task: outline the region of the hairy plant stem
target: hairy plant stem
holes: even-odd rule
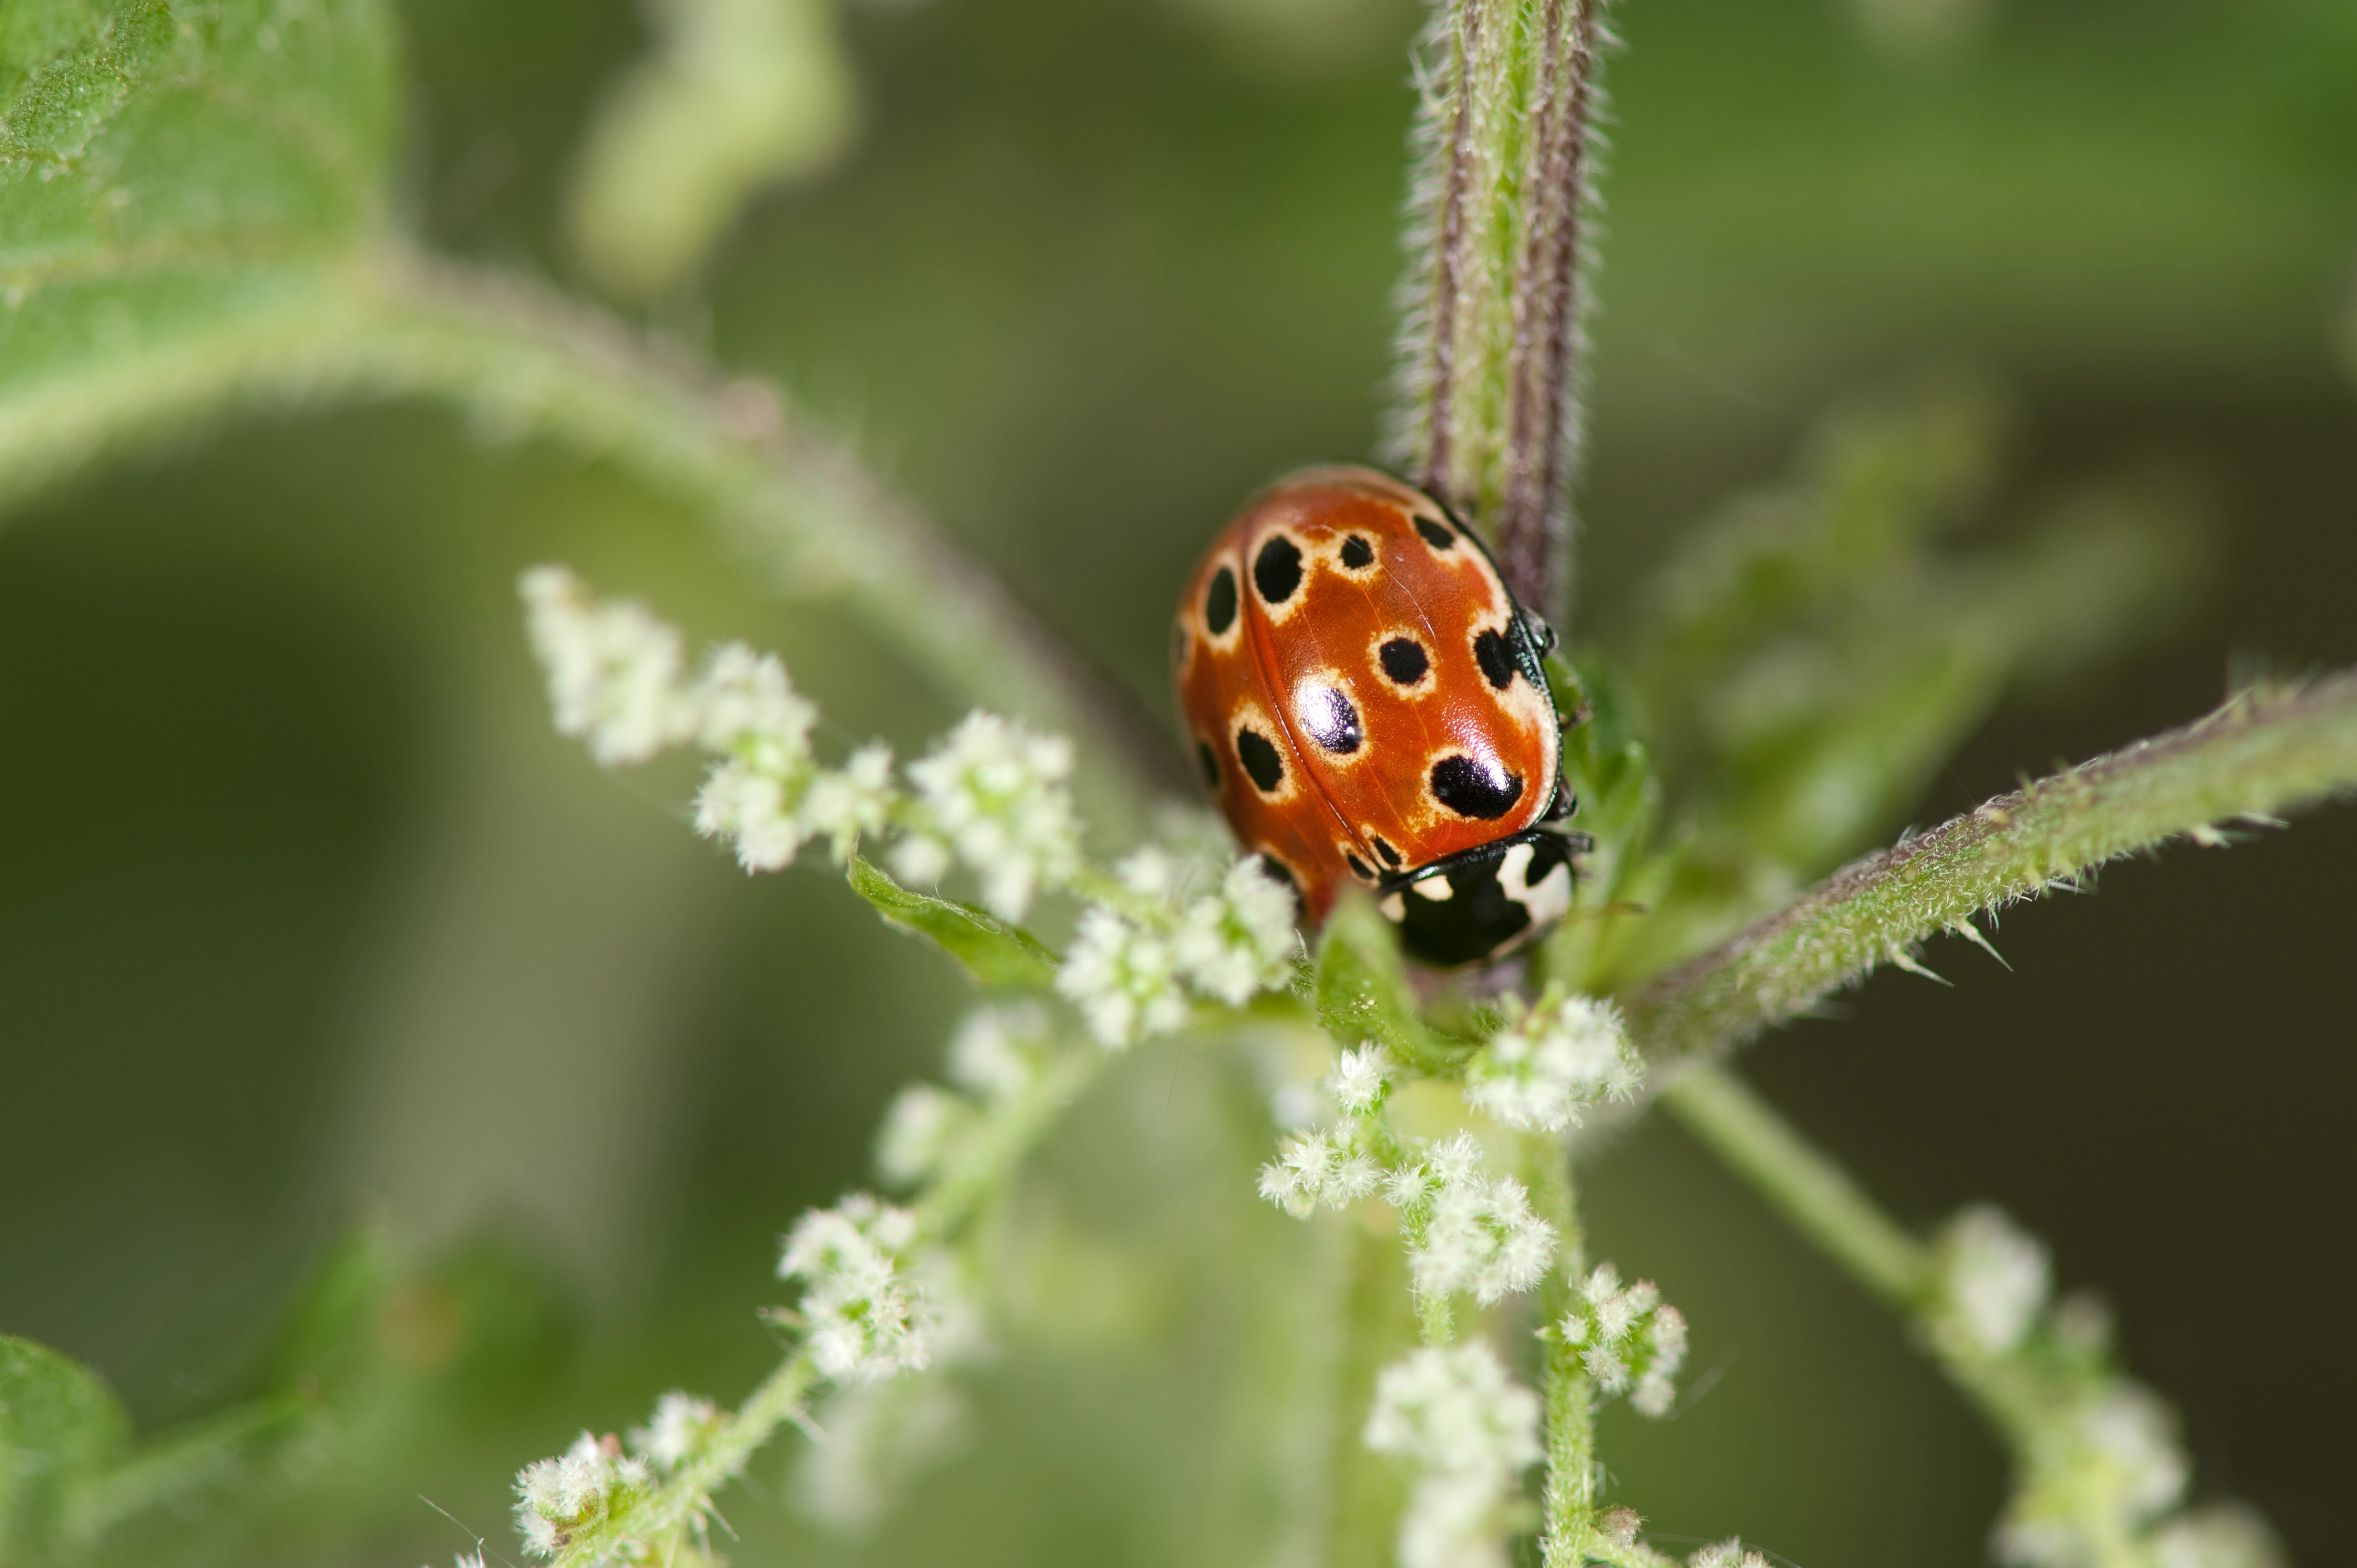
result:
[[[1562,612],[1569,565],[1566,494],[1580,456],[1579,407],[1587,301],[1583,226],[1590,195],[1599,0],[1452,0],[1437,9],[1425,43],[1429,56],[1411,193],[1410,274],[1402,290],[1406,311],[1396,374],[1399,399],[1387,455],[1483,533],[1517,596],[1549,616]]]
[[[638,1544],[666,1541],[698,1522],[713,1492],[740,1472],[749,1458],[786,1423],[804,1420],[805,1402],[818,1377],[809,1351],[797,1348],[726,1420],[711,1442],[645,1501],[617,1519],[583,1530],[568,1540],[556,1560],[557,1568],[594,1568]],[[961,1236],[988,1201],[1005,1188],[1017,1165],[1113,1057],[1092,1042],[1069,1043],[1017,1101],[991,1119],[988,1136],[977,1139],[913,1206],[916,1251],[946,1244]]]
[[[1587,1271],[1570,1163],[1561,1137],[1537,1133],[1523,1136],[1523,1164],[1534,1211],[1555,1226],[1559,1239],[1559,1256],[1541,1283],[1536,1308],[1541,1345],[1545,1475],[1544,1482],[1541,1548],[1545,1568],[1583,1568],[1594,1538],[1597,1470],[1592,1384],[1575,1349],[1554,1330],[1571,1311],[1577,1285]]]
[[[1859,862],[1718,948],[1658,978],[1626,1001],[1631,1032],[1659,1082],[1801,1014],[1886,961],[1916,968],[1915,944],[1944,929],[1978,939],[1970,917],[2061,886],[2107,861],[2183,835],[2210,845],[2226,842],[2217,825],[2237,819],[2271,824],[2279,814],[2357,788],[2357,672],[2345,672],[2300,687],[2244,693],[2204,719],[2030,785]]]
[[[1387,1568],[1394,1561],[1394,1537],[1405,1496],[1401,1478],[1394,1466],[1366,1447],[1363,1434],[1374,1388],[1383,1368],[1418,1337],[1419,1326],[1409,1306],[1408,1281],[1398,1234],[1365,1222],[1361,1209],[1345,1210],[1333,1222],[1349,1228],[1344,1350],[1336,1374],[1342,1407],[1333,1430],[1336,1479],[1326,1562],[1329,1568]]]
[[[1083,748],[1080,790],[1093,821],[1125,842],[1143,827],[1149,794],[1177,778],[1168,751],[977,564],[971,562],[762,381],[729,377],[673,346],[646,338],[595,310],[525,281],[386,247],[344,266],[290,277],[269,306],[122,361],[79,371],[0,402],[0,504],[106,453],[213,422],[232,412],[404,397],[429,398],[461,409],[490,439],[542,439],[610,463],[641,485],[714,523],[785,593],[834,600],[964,699],[1100,742]]]
[[[1881,1211],[1845,1171],[1813,1146],[1736,1078],[1721,1069],[1697,1066],[1663,1091],[1663,1103],[1683,1126],[1760,1195],[1804,1236],[1878,1298],[1897,1310],[1910,1311],[1921,1305],[1931,1266],[1928,1248]]]

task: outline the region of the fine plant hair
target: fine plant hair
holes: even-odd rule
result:
[[[1472,982],[1412,972],[1371,901],[1346,896],[1318,932],[1296,931],[1290,897],[1205,819],[1166,800],[1167,758],[1046,627],[785,396],[544,285],[429,255],[393,217],[394,22],[372,1],[221,0],[199,28],[144,9],[22,0],[0,62],[0,268],[10,292],[0,371],[0,501],[19,502],[81,468],[269,410],[405,398],[457,408],[488,433],[597,456],[695,513],[775,592],[838,607],[971,710],[913,758],[872,741],[841,747],[778,656],[735,641],[707,649],[622,585],[539,564],[518,585],[555,725],[608,768],[690,753],[705,770],[683,814],[749,874],[815,868],[845,886],[797,891],[871,913],[961,973],[975,993],[938,1078],[903,1090],[877,1134],[875,1188],[780,1221],[774,1305],[744,1329],[775,1337],[775,1369],[726,1399],[648,1386],[645,1423],[513,1463],[517,1550],[558,1564],[716,1563],[729,1550],[725,1502],[758,1452],[810,1437],[878,1509],[924,1461],[925,1411],[975,1367],[1009,1259],[989,1219],[1106,1064],[1149,1041],[1182,1036],[1269,1086],[1266,1150],[1255,1181],[1339,1303],[1328,1378],[1308,1391],[1286,1541],[1300,1561],[1478,1568],[1529,1547],[1551,1568],[1680,1562],[1613,1493],[1596,1417],[1612,1400],[1660,1418],[1679,1400],[1689,1325],[1677,1305],[1587,1244],[1575,1161],[1656,1101],[1912,1333],[2006,1449],[2013,1483],[1992,1548],[2024,1568],[2255,1568],[2282,1560],[2266,1521],[2233,1499],[2195,1499],[2174,1414],[2123,1367],[2100,1303],[2053,1290],[2050,1249],[1988,1204],[1917,1236],[1742,1085],[1728,1058],[1885,963],[1921,972],[1943,933],[1989,945],[1975,921],[2179,839],[2210,849],[2357,789],[2357,671],[2243,688],[2209,716],[2040,780],[1856,859],[2014,682],[2090,667],[2183,602],[2199,529],[2133,473],[2088,473],[1996,543],[1970,532],[1995,458],[1986,389],[1932,376],[1826,413],[1789,479],[1706,521],[1664,565],[1642,638],[1619,660],[1575,639],[1548,661],[1587,851],[1571,918],[1512,964]],[[1523,598],[1560,617],[1572,578],[1569,495],[1579,467],[1604,16],[1596,0],[1437,0],[1423,42],[1391,456],[1480,532]],[[856,113],[830,12],[676,1],[651,57],[617,89],[574,176],[571,241],[606,288],[640,298],[691,277],[756,189],[823,166]],[[94,1372],[29,1341],[0,1338],[0,1557],[64,1563],[230,1552],[238,1530],[333,1498],[339,1433],[307,1372],[183,1427],[138,1435]],[[238,187],[119,217],[118,182],[185,174],[183,141],[234,134],[262,149]],[[340,1344],[392,1267],[362,1240],[332,1261],[294,1337]],[[1766,1563],[1733,1539],[1684,1555],[1693,1568]],[[1774,691],[1739,726],[1714,721],[1727,693]],[[771,113],[796,81],[806,114]]]

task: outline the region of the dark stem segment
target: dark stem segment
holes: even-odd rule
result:
[[[1588,128],[1595,62],[1593,0],[1548,0],[1544,16],[1535,105],[1532,191],[1521,264],[1515,279],[1507,446],[1496,525],[1501,570],[1523,602],[1554,610],[1564,588],[1569,545],[1568,518],[1558,502],[1579,463],[1587,282],[1582,263],[1583,223],[1590,159]]]
[[[1797,1016],[1886,961],[1914,967],[1914,944],[1943,929],[1969,934],[1971,915],[2061,886],[2108,860],[2183,835],[2208,845],[2226,842],[2215,824],[2235,820],[2269,823],[2280,813],[2357,789],[2357,671],[2345,671],[2305,687],[2244,693],[2200,721],[2027,787],[1847,867],[1790,907],[1643,988],[1627,1004],[1631,1031],[1649,1064],[1659,1069],[1723,1053],[1770,1026]]]
[[[1399,372],[1401,403],[1394,416],[1389,456],[1481,532],[1518,598],[1549,614],[1560,613],[1568,579],[1567,488],[1577,466],[1585,287],[1584,216],[1590,179],[1599,0],[1451,0],[1437,15],[1426,48],[1440,61],[1426,86]]]

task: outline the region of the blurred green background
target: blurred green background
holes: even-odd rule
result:
[[[763,598],[712,535],[606,472],[404,407],[244,426],[49,494],[0,531],[0,1324],[94,1363],[148,1424],[209,1410],[250,1380],[266,1326],[353,1222],[377,1227],[405,1281],[374,1322],[393,1360],[486,1391],[437,1405],[234,1557],[404,1565],[469,1544],[422,1496],[510,1553],[505,1477],[587,1424],[624,1425],[671,1385],[733,1398],[767,1367],[775,1236],[800,1208],[864,1182],[868,1135],[890,1090],[933,1064],[964,999],[957,982],[810,874],[749,880],[679,825],[684,775],[602,776],[549,731],[511,597],[520,565],[557,557],[711,635],[777,645],[843,737],[919,744],[955,709],[845,621]],[[1577,628],[1626,639],[1639,584],[1680,531],[1733,491],[1776,478],[1825,403],[1929,364],[1983,371],[2013,400],[2009,495],[2121,463],[2165,462],[2216,519],[2215,563],[2195,607],[2103,673],[2009,704],[1912,811],[1928,824],[2034,771],[2190,717],[2218,699],[2233,656],[2294,670],[2357,661],[2357,407],[2346,362],[2357,276],[2357,8],[2341,0],[1634,0],[1621,9]],[[1389,0],[936,0],[846,12],[864,104],[856,145],[829,173],[758,204],[701,287],[667,297],[647,319],[790,388],[1158,715],[1166,603],[1205,536],[1252,486],[1302,458],[1363,456],[1383,403],[1415,7]],[[2111,1295],[2131,1364],[2184,1412],[2201,1486],[2255,1500],[2310,1564],[2357,1561],[2346,1530],[2351,1100],[2357,1091],[2357,816],[2341,811],[2220,854],[2179,849],[2005,918],[2007,972],[1953,943],[1932,952],[1953,990],[1893,973],[1749,1058],[1756,1081],[1911,1221],[1988,1196],[2055,1242],[2062,1279]],[[1021,1281],[953,1452],[864,1541],[797,1516],[785,1451],[724,1502],[738,1562],[1233,1563],[1271,1559],[1284,1533],[1249,1441],[1271,1294],[1305,1233],[1249,1195],[1269,1134],[1249,1079],[1227,1057],[1168,1042],[1129,1059],[1059,1138],[1009,1221]],[[1615,1483],[1669,1545],[1739,1531],[1803,1565],[1977,1563],[2004,1480],[1996,1450],[1887,1320],[1671,1129],[1648,1122],[1587,1173],[1598,1248],[1687,1309],[1701,1392],[1667,1425],[1607,1420]],[[643,41],[625,0],[409,0],[411,211],[438,245],[571,284],[556,225],[565,172],[598,94]]]

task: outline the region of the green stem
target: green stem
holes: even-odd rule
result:
[[[1387,1568],[1394,1560],[1394,1535],[1405,1496],[1397,1468],[1366,1448],[1362,1434],[1380,1371],[1417,1337],[1417,1326],[1407,1308],[1409,1293],[1399,1237],[1368,1227],[1355,1209],[1346,1211],[1334,1221],[1349,1227],[1345,1348],[1335,1376],[1343,1404],[1335,1425],[1335,1481],[1327,1563],[1329,1568]]]
[[[1541,1548],[1545,1568],[1581,1568],[1596,1551],[1601,1537],[1596,1528],[1596,1452],[1592,1383],[1574,1349],[1552,1331],[1571,1310],[1577,1283],[1587,1276],[1585,1252],[1568,1155],[1561,1139],[1545,1133],[1524,1137],[1525,1169],[1534,1210],[1557,1228],[1561,1255],[1542,1282],[1537,1307],[1543,1363],[1542,1390],[1545,1470]]]
[[[965,699],[1104,743],[1084,749],[1081,787],[1098,826],[1125,840],[1143,827],[1148,792],[1173,778],[1167,747],[1143,734],[1125,703],[1102,690],[981,566],[965,558],[762,381],[737,378],[527,281],[427,258],[388,246],[352,263],[289,279],[265,307],[152,349],[134,360],[62,375],[0,400],[0,503],[18,497],[100,456],[197,427],[234,412],[406,397],[426,397],[459,408],[490,436],[540,438],[612,464],[640,484],[711,521],[787,593],[832,597]]]
[[[1558,612],[1568,572],[1568,532],[1560,506],[1579,454],[1578,412],[1587,299],[1583,224],[1589,199],[1598,0],[1456,0],[1437,9],[1425,45],[1437,63],[1418,124],[1408,318],[1401,338],[1391,456],[1484,533],[1517,596],[1548,614]]]
[[[2224,842],[2213,825],[2235,819],[2270,822],[2280,814],[2357,788],[2357,672],[2344,672],[2304,687],[2244,693],[2202,720],[2002,796],[1925,834],[1864,859],[1716,950],[1655,980],[1627,1003],[1631,1036],[1656,1069],[1714,1057],[1808,1009],[1885,961],[1913,965],[1913,945],[1943,929],[1971,934],[1971,916],[2061,886],[2104,862],[2183,835],[2209,844]]]
[[[788,1422],[800,1419],[817,1377],[811,1356],[798,1348],[763,1380],[720,1428],[707,1448],[635,1509],[573,1536],[557,1559],[558,1568],[593,1568],[641,1544],[672,1539],[704,1513],[712,1493],[739,1473],[748,1460]],[[1112,1058],[1092,1044],[1068,1045],[1017,1101],[993,1118],[989,1132],[912,1207],[917,1227],[912,1250],[920,1251],[952,1240],[1010,1178],[1016,1166]]]
[[[1808,1144],[1737,1078],[1717,1068],[1700,1067],[1687,1071],[1663,1090],[1661,1098],[1668,1112],[1733,1171],[1745,1179],[1800,1231],[1884,1303],[1900,1310],[1912,1310],[1921,1303],[1932,1265],[1924,1244],[1878,1209],[1846,1172]]]

